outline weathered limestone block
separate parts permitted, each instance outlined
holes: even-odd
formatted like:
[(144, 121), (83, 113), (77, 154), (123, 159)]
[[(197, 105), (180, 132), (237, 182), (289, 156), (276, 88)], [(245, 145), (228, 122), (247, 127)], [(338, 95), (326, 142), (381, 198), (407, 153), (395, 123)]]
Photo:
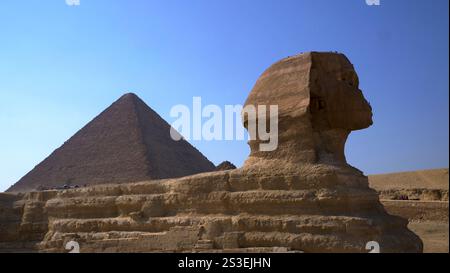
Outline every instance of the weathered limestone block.
[[(65, 252), (64, 245), (71, 240), (79, 242), (81, 252), (163, 252), (218, 251), (261, 252), (265, 251), (324, 252), (368, 252), (365, 248), (367, 241), (378, 241), (382, 252), (422, 252), (422, 241), (407, 228), (407, 220), (387, 214), (380, 202), (376, 191), (369, 188), (367, 178), (362, 172), (347, 164), (344, 155), (345, 140), (351, 131), (366, 128), (372, 124), (371, 108), (358, 88), (358, 78), (351, 64), (344, 55), (331, 53), (306, 53), (279, 61), (265, 71), (256, 83), (247, 100), (246, 105), (279, 104), (279, 146), (275, 151), (263, 152), (257, 148), (261, 142), (257, 137), (250, 142), (251, 154), (242, 168), (195, 175), (181, 178), (150, 181), (136, 183), (100, 185), (84, 188), (40, 193), (2, 198), (3, 219), (11, 219), (8, 229), (34, 223), (40, 224), (31, 232), (37, 241), (34, 249), (45, 252)], [(0, 234), (0, 238), (17, 238), (10, 233)], [(13, 213), (14, 204), (23, 204)], [(17, 239), (30, 234), (21, 234), (19, 229)], [(244, 125), (249, 123), (248, 117), (244, 116)], [(41, 223), (47, 223), (44, 229)]]

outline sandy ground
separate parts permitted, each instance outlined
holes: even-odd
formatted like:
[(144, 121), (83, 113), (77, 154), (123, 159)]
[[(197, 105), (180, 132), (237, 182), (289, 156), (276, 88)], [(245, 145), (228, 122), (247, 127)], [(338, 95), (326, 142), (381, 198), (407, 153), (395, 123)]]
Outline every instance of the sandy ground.
[(418, 235), (422, 240), (424, 244), (424, 253), (449, 253), (449, 203), (441, 201), (410, 201), (388, 200), (381, 200), (386, 209), (390, 214), (400, 216), (409, 220), (409, 229)]
[(424, 243), (424, 253), (449, 253), (449, 222), (433, 221), (425, 221), (417, 222), (419, 221), (414, 221), (409, 223), (408, 227), (420, 237)]
[[(397, 190), (401, 191), (418, 189), (437, 190), (447, 193), (446, 198), (438, 200), (427, 200), (423, 199), (417, 200), (381, 200), (387, 211), (391, 214), (400, 216), (409, 220), (408, 227), (422, 239), (425, 253), (449, 253), (449, 204), (448, 200), (449, 178), (449, 168), (424, 170), (374, 175), (369, 175), (369, 182), (370, 186), (380, 192), (392, 190)], [(427, 197), (422, 195), (417, 197)]]

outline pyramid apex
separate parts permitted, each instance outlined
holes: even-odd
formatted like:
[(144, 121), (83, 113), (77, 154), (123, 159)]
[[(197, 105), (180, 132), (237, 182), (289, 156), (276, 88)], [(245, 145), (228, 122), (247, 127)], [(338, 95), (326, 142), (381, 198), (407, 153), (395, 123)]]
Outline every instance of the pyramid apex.
[(135, 93), (129, 92), (124, 94), (119, 98), (119, 100), (122, 99), (126, 99), (139, 98)]
[(115, 101), (114, 104), (118, 104), (117, 103), (121, 104), (125, 103), (126, 104), (131, 103), (135, 104), (137, 102), (142, 100), (134, 93), (130, 92), (124, 94)]

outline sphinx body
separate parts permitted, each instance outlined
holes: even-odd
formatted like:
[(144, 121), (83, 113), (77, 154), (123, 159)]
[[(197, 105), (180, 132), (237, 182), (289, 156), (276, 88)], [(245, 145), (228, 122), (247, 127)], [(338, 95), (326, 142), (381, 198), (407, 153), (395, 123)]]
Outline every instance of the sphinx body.
[[(368, 187), (368, 179), (362, 172), (346, 163), (344, 152), (345, 141), (351, 131), (366, 128), (372, 124), (371, 107), (363, 97), (354, 68), (343, 54), (311, 52), (283, 59), (266, 70), (257, 81), (247, 100), (245, 105), (279, 105), (279, 141), (277, 150), (267, 152), (258, 150), (261, 142), (255, 135), (250, 142), (251, 154), (242, 168), (201, 174), (175, 179), (169, 179), (126, 184), (112, 184), (60, 191), (33, 192), (21, 195), (4, 194), (0, 197), (4, 212), (1, 216), (9, 221), (1, 221), (8, 232), (0, 232), (0, 250), (19, 242), (25, 247), (44, 252), (63, 252), (65, 244), (70, 241), (79, 242), (81, 252), (149, 252), (218, 251), (262, 252), (271, 251), (333, 252), (368, 252), (365, 245), (370, 241), (377, 241), (382, 252), (421, 252), (423, 247), (420, 239), (407, 228), (407, 220), (387, 214), (380, 202), (377, 193)], [(244, 126), (252, 122), (244, 115)]]

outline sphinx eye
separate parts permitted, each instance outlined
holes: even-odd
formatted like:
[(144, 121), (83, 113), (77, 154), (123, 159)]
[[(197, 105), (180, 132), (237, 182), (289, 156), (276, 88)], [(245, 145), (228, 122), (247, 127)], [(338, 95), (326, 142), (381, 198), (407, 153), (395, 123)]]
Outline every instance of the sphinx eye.
[(311, 97), (311, 112), (316, 112), (322, 110), (326, 108), (326, 103), (324, 99), (320, 97)]
[(340, 80), (346, 83), (351, 86), (358, 86), (359, 82), (358, 78), (356, 74), (357, 73), (355, 73), (351, 71), (347, 71), (349, 72), (345, 72), (341, 75)]
[(318, 102), (318, 109), (320, 110), (325, 109), (325, 107), (326, 105), (324, 100), (323, 99), (319, 99)]

